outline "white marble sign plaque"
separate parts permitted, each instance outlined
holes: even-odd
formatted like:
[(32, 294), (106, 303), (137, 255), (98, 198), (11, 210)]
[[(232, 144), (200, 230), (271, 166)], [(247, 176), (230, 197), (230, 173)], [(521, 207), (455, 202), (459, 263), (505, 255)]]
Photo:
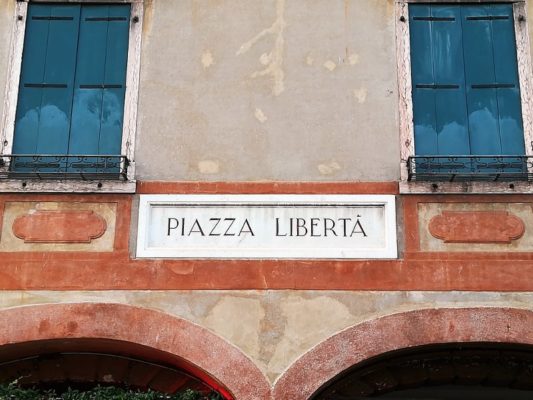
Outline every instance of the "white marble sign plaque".
[(250, 258), (273, 259), (285, 258), (304, 259), (342, 259), (397, 258), (396, 235), (395, 196), (391, 195), (140, 195), (137, 257), (158, 258)]

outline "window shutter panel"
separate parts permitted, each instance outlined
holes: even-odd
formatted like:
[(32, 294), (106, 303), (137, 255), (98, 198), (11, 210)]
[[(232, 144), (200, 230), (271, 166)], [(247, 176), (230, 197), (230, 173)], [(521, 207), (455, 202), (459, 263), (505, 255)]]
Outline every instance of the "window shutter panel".
[(470, 150), (468, 133), (463, 62), (460, 11), (457, 6), (447, 6), (411, 5), (410, 11), (414, 115), (415, 133), (415, 150), (418, 155), (442, 155), (469, 154)]
[(435, 96), (433, 90), (422, 88), (419, 85), (434, 84), (431, 30), (431, 21), (422, 18), (429, 18), (431, 14), (430, 6), (426, 5), (411, 5), (409, 9), (410, 21), (411, 59), (414, 115), (415, 137), (415, 149), (417, 154), (432, 155), (438, 154), (438, 142), (436, 128), (435, 101)]
[(499, 117), (500, 138), (502, 149), (502, 154), (507, 155), (525, 154), (520, 92), (516, 48), (516, 42), (514, 28), (512, 4), (504, 5), (491, 5), (492, 15), (499, 16), (508, 16), (508, 19), (492, 19), (493, 35), (495, 72), (496, 82), (502, 82), (511, 84), (514, 86), (497, 89), (497, 94)]
[(109, 23), (107, 43), (107, 51), (105, 75), (105, 82), (110, 85), (109, 89), (104, 90), (103, 105), (103, 113), (99, 147), (99, 154), (120, 154), (121, 149), (124, 105), (126, 82), (128, 48), (130, 5), (117, 5), (109, 6), (109, 16), (111, 20)]
[(516, 60), (513, 14), (511, 5), (487, 5), (483, 6), (466, 6), (462, 8), (467, 100), (469, 115), (469, 125), (472, 151), (473, 155), (509, 155), (524, 154), (524, 147), (520, 100), (519, 84)]
[(81, 13), (79, 46), (69, 149), (70, 154), (120, 154), (122, 131), (127, 59), (130, 5), (84, 5)]
[(13, 154), (66, 154), (68, 149), (69, 125), (70, 121), (77, 47), (80, 5), (71, 5), (30, 4), (27, 21), (23, 61), (19, 92), (13, 148)]

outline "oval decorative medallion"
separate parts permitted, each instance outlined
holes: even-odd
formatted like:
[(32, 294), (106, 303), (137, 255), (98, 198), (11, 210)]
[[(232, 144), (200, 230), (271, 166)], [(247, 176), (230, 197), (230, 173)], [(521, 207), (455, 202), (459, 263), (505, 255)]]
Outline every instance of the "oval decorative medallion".
[(101, 237), (105, 232), (108, 227), (104, 218), (92, 211), (88, 210), (74, 211), (76, 210), (42, 210), (20, 216), (16, 218), (13, 224), (12, 229), (15, 236), (21, 239), (26, 243), (89, 243), (94, 239)]
[(525, 226), (523, 221), (515, 215), (505, 211), (479, 211), (465, 212), (445, 211), (430, 220), (428, 228), (430, 233), (436, 238), (442, 240), (446, 243), (509, 243), (513, 240), (519, 239), (525, 233)]

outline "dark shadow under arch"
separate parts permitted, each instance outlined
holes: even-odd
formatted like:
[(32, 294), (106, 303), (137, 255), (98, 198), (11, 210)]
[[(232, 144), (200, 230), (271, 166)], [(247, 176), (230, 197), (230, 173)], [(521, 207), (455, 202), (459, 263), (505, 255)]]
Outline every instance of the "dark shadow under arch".
[(197, 369), (188, 362), (161, 351), (147, 348), (141, 345), (114, 340), (92, 339), (72, 339), (62, 340), (57, 339), (27, 342), (0, 346), (0, 383), (5, 384), (15, 382), (24, 387), (38, 387), (42, 389), (53, 389), (61, 391), (68, 388), (89, 389), (96, 385), (113, 386), (143, 390), (149, 389), (169, 394), (187, 389), (191, 389), (207, 394), (216, 391), (216, 386), (196, 375)]
[(155, 310), (121, 304), (105, 303), (75, 303), (73, 304), (46, 304), (18, 307), (0, 310), (0, 354), (7, 354), (11, 351), (24, 349), (27, 353), (31, 349), (36, 354), (63, 352), (70, 346), (75, 351), (87, 352), (91, 351), (118, 356), (123, 355), (132, 358), (140, 358), (145, 361), (152, 358), (157, 363), (182, 369), (214, 388), (226, 398), (243, 400), (268, 399), (270, 395), (270, 385), (261, 371), (241, 350), (212, 332), (190, 321)]
[(273, 393), (275, 399), (307, 400), (325, 388), (332, 382), (351, 368), (381, 355), (404, 349), (410, 349), (419, 346), (464, 343), (482, 343), (528, 345), (533, 345), (533, 312), (529, 310), (512, 308), (471, 307), (467, 308), (425, 309), (402, 312), (363, 322), (348, 328), (332, 336), (311, 349), (292, 364), (275, 383)]
[(331, 381), (321, 390), (310, 398), (313, 400), (349, 400), (366, 398), (451, 400), (462, 398), (474, 400), (483, 399), (499, 399), (528, 400), (533, 398), (533, 345), (482, 343), (454, 343), (429, 345), (394, 351), (371, 358), (347, 370)]

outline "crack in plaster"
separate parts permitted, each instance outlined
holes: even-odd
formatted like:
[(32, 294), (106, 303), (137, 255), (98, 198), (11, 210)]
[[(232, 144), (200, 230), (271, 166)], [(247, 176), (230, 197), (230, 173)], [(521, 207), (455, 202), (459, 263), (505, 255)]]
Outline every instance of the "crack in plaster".
[(284, 84), (283, 57), (284, 39), (284, 31), (286, 26), (285, 17), (285, 0), (276, 0), (276, 19), (270, 27), (264, 29), (251, 39), (243, 44), (236, 53), (237, 56), (247, 53), (259, 40), (268, 35), (275, 35), (275, 40), (273, 49), (267, 54), (261, 54), (260, 63), (267, 66), (264, 69), (252, 72), (251, 78), (255, 78), (265, 76), (271, 76), (274, 81), (272, 92), (275, 96), (279, 96), (285, 89)]

